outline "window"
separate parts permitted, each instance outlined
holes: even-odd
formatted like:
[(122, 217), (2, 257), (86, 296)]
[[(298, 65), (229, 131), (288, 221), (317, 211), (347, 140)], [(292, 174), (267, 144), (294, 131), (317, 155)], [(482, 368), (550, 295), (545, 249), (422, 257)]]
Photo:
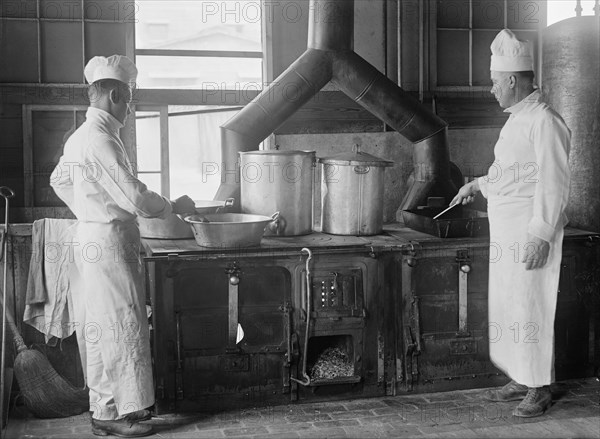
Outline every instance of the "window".
[(116, 53), (131, 55), (127, 49), (127, 35), (132, 25), (134, 17), (134, 3), (130, 0), (97, 1), (89, 0), (67, 0), (58, 2), (46, 0), (16, 0), (0, 2), (0, 26), (2, 30), (0, 41), (0, 59), (11, 61), (0, 63), (0, 83), (26, 83), (81, 84), (85, 82), (83, 72), (86, 61), (97, 55), (108, 55)]
[(203, 89), (208, 88), (229, 89), (244, 87), (262, 88), (261, 6), (259, 0), (251, 1), (171, 1), (146, 1), (138, 3), (136, 30), (136, 62), (140, 72), (138, 83), (139, 88), (190, 88)]
[[(213, 199), (220, 184), (221, 159), (220, 127), (240, 109), (239, 95), (250, 99), (262, 89), (263, 53), (262, 49), (261, 0), (211, 1), (139, 1), (136, 13), (136, 64), (139, 70), (138, 83), (140, 102), (136, 107), (136, 144), (138, 177), (152, 189), (171, 199), (186, 194), (195, 199)], [(158, 105), (143, 105), (149, 101), (158, 102)]]
[(70, 106), (24, 105), (23, 110), (24, 148), (23, 152), (24, 162), (24, 207), (55, 207), (64, 205), (50, 186), (50, 176), (62, 153), (64, 144), (68, 138), (85, 120), (86, 106)]
[(219, 127), (235, 114), (242, 107), (174, 106), (138, 106), (136, 112), (136, 141), (138, 178), (146, 183), (149, 188), (167, 197), (175, 198), (184, 194), (198, 200), (208, 200), (213, 198), (220, 184), (221, 156)]
[(437, 47), (432, 52), (431, 62), (433, 66), (431, 80), (433, 89), (442, 89), (450, 87), (484, 87), (489, 90), (489, 73), (490, 45), (498, 32), (504, 28), (512, 29), (518, 37), (532, 42), (534, 49), (534, 56), (537, 60), (538, 32), (545, 24), (545, 2), (526, 0), (437, 0), (434, 18)]

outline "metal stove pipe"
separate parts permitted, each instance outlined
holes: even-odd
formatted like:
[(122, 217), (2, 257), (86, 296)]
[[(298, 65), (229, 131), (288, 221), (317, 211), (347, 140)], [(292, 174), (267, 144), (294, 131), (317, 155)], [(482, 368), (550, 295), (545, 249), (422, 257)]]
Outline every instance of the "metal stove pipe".
[[(400, 209), (411, 209), (426, 201), (428, 195), (445, 196), (449, 202), (457, 190), (450, 179), (449, 156), (447, 142), (447, 124), (415, 99), (391, 81), (353, 51), (354, 0), (310, 0), (308, 50), (258, 96), (222, 127), (223, 182), (215, 199), (239, 198), (240, 189), (239, 174), (235, 172), (238, 161), (238, 152), (258, 149), (258, 144), (303, 105), (331, 79), (339, 89), (415, 144), (413, 159), (414, 168), (410, 188), (401, 204)], [(285, 92), (291, 88), (298, 88), (296, 99), (289, 99)]]
[(246, 151), (258, 150), (260, 143), (295, 112), (313, 97), (331, 79), (331, 65), (328, 52), (309, 49), (251, 102), (221, 127), (222, 169), (221, 184), (215, 197), (216, 200), (235, 198), (235, 206), (239, 207), (240, 191), (239, 152)]

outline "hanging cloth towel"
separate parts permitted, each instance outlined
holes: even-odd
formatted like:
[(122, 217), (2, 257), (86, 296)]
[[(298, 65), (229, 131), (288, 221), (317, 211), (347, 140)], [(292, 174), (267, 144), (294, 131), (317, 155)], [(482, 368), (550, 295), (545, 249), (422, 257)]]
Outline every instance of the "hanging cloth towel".
[(71, 335), (76, 328), (72, 319), (74, 315), (70, 299), (71, 286), (75, 284), (75, 278), (78, 274), (75, 265), (73, 252), (77, 250), (77, 245), (74, 241), (76, 220), (58, 219), (41, 219), (34, 222), (32, 228), (32, 249), (25, 302), (23, 321), (44, 334), (46, 338), (46, 343), (56, 344), (56, 339), (62, 339)]

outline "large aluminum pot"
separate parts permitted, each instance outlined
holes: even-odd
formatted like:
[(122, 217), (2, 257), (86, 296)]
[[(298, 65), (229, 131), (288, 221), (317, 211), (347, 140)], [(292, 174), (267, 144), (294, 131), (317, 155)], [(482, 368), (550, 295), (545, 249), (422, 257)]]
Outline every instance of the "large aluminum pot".
[[(166, 219), (156, 218), (146, 218), (138, 217), (137, 220), (141, 238), (160, 239), (190, 239), (194, 237), (192, 229), (178, 214), (170, 214)], [(194, 200), (196, 213), (201, 214), (205, 214), (216, 213), (234, 204), (234, 199), (231, 198), (224, 201), (214, 200)]]
[(359, 151), (358, 146), (355, 146), (353, 152), (346, 152), (330, 157), (318, 159), (322, 166), (321, 193), (321, 223), (323, 232), (338, 235), (374, 235), (382, 232), (383, 220), (384, 170), (394, 163)]
[(314, 170), (316, 159), (314, 151), (296, 151), (262, 150), (259, 151), (240, 152), (241, 202), (241, 212), (249, 214), (268, 215), (275, 211), (280, 212), (280, 216), (278, 229), (274, 231), (268, 230), (264, 235), (294, 236), (312, 233), (313, 215), (313, 188)]
[(274, 226), (277, 222), (278, 218), (278, 213), (268, 216), (233, 213), (227, 213), (225, 214), (208, 214), (204, 215), (198, 214), (187, 216), (183, 219), (192, 226), (194, 237), (198, 245), (211, 248), (233, 248), (254, 247), (259, 246), (266, 227), (270, 224)]

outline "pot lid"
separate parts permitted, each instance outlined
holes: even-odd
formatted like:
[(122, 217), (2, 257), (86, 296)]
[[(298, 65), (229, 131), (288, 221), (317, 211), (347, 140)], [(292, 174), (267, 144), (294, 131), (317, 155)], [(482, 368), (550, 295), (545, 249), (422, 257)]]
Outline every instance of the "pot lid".
[(354, 145), (352, 151), (348, 151), (340, 153), (327, 157), (318, 158), (318, 161), (325, 164), (347, 165), (354, 166), (358, 165), (367, 166), (389, 167), (394, 165), (394, 161), (388, 161), (364, 152), (360, 151), (359, 145)]
[(303, 150), (281, 150), (275, 149), (273, 150), (263, 150), (241, 151), (240, 150), (239, 155), (251, 155), (280, 156), (305, 155), (315, 155), (316, 153), (315, 151)]

